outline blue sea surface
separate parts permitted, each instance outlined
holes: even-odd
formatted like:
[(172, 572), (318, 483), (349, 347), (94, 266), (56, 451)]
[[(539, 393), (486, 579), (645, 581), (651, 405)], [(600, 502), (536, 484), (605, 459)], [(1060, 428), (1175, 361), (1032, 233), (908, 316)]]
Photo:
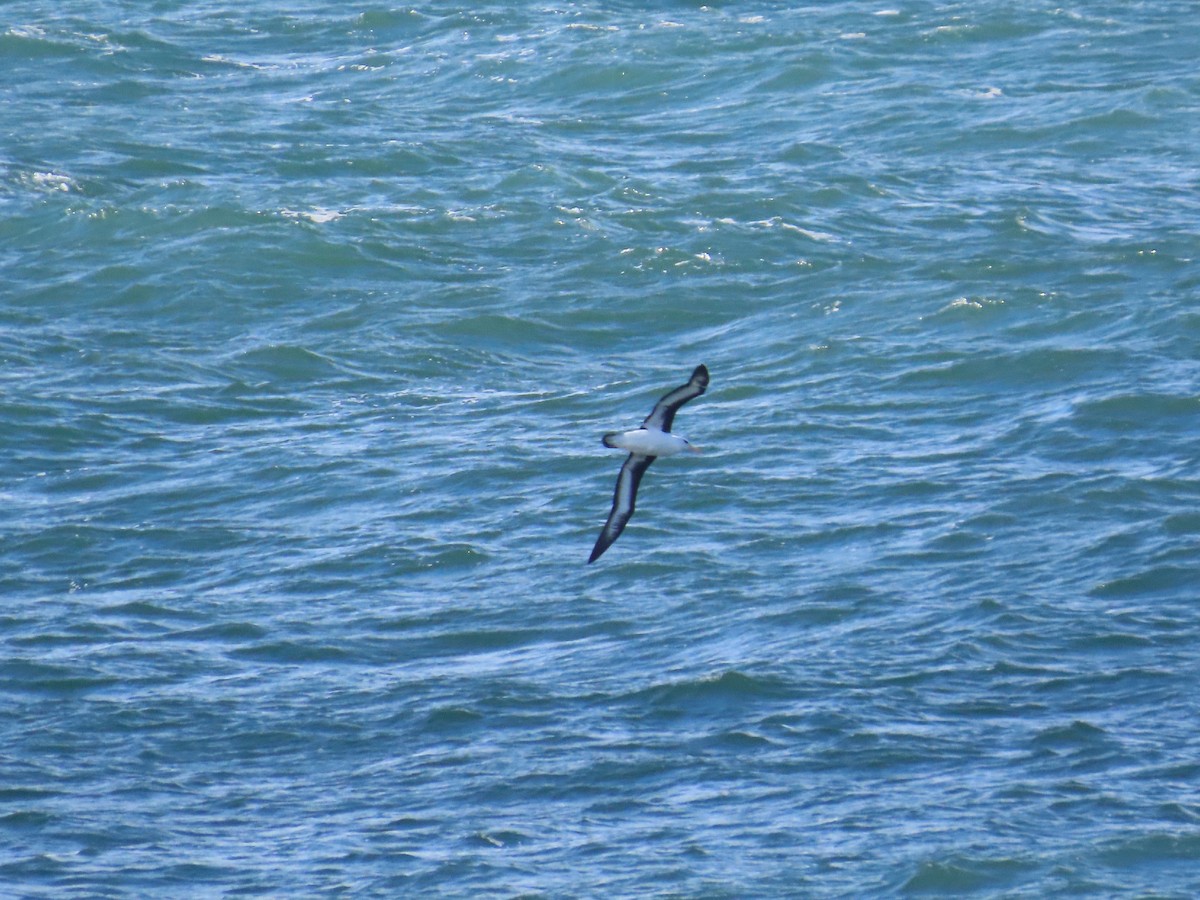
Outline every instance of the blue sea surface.
[[(1200, 30), (1192, 2), (977, 3), (937, 0), (788, 4), (607, 3), (424, 5), (9, 0), (0, 9), (0, 894), (13, 897), (1004, 897), (1200, 896)], [(599, 445), (603, 432), (632, 428), (701, 362), (713, 373), (709, 391), (680, 410), (674, 428), (705, 451), (655, 462), (624, 535), (587, 566), (623, 457)]]

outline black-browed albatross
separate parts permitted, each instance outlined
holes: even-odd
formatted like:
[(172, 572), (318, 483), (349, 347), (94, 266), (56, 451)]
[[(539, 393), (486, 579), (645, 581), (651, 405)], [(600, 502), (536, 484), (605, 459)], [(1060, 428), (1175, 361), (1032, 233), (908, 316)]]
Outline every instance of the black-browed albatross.
[(705, 365), (698, 365), (687, 383), (667, 393), (657, 402), (649, 415), (638, 429), (621, 433), (617, 432), (605, 434), (602, 439), (603, 446), (628, 450), (629, 454), (620, 471), (616, 485), (612, 508), (588, 560), (589, 564), (599, 558), (618, 538), (634, 511), (638, 487), (645, 470), (660, 456), (672, 456), (686, 449), (698, 452), (688, 441), (670, 432), (675, 414), (682, 405), (704, 393), (709, 383), (709, 373)]

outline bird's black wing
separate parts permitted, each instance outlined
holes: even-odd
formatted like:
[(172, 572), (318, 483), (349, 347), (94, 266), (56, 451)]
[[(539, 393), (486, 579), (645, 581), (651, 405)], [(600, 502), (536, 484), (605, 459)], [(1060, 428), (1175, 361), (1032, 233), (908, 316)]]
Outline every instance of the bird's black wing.
[(658, 401), (649, 415), (642, 424), (642, 428), (656, 428), (664, 432), (670, 432), (675, 414), (682, 405), (704, 393), (709, 383), (709, 373), (705, 365), (698, 365), (686, 384), (669, 392)]
[(656, 457), (630, 453), (622, 467), (616, 483), (612, 508), (588, 560), (589, 564), (599, 558), (619, 537), (634, 511), (637, 491), (643, 474)]

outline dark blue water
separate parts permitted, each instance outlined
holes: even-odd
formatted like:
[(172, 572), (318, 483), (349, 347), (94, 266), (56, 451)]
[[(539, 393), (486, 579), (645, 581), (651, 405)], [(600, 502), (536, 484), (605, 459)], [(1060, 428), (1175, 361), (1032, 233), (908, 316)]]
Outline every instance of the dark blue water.
[[(0, 878), (12, 897), (259, 896), (1193, 896), (1200, 892), (1200, 597), (1200, 269), (1200, 80), (1191, 4), (840, 4), (818, 7), (593, 4), (402, 8), (252, 3), (6, 3), (0, 16)], [(704, 454), (656, 461), (625, 534), (595, 565), (584, 564), (607, 512), (621, 456), (599, 446), (603, 432), (632, 428), (701, 361), (713, 383), (674, 423)]]

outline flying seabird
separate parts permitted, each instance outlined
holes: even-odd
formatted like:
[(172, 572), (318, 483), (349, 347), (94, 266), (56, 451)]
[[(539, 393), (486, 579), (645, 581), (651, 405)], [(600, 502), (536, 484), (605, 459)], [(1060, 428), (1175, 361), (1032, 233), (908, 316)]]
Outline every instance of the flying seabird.
[(626, 432), (605, 434), (602, 440), (603, 446), (628, 450), (629, 454), (620, 471), (616, 484), (612, 508), (588, 560), (589, 564), (599, 558), (618, 538), (634, 511), (638, 486), (645, 471), (657, 457), (674, 455), (686, 449), (700, 452), (686, 440), (670, 433), (675, 414), (682, 405), (704, 393), (709, 383), (709, 373), (705, 365), (698, 365), (687, 383), (667, 393), (657, 402), (649, 415), (638, 429)]

